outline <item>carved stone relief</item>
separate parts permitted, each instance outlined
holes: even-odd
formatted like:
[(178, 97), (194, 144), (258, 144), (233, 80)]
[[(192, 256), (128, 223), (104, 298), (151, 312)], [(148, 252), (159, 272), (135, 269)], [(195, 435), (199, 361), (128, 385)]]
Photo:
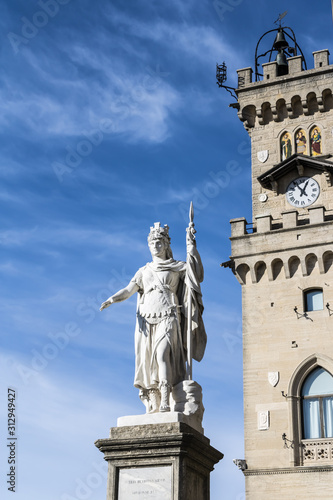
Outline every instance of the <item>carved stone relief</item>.
[(279, 380), (279, 373), (278, 371), (276, 372), (268, 372), (268, 380), (270, 384), (274, 387), (278, 384)]
[(258, 412), (258, 430), (268, 430), (269, 428), (270, 423), (269, 420), (270, 413), (267, 409), (267, 411), (262, 411)]

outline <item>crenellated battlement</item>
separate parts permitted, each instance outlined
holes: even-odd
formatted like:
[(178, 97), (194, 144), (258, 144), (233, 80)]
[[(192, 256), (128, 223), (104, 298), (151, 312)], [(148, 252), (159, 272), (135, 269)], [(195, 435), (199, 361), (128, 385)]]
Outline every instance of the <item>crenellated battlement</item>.
[(237, 70), (238, 78), (238, 87), (237, 92), (239, 92), (250, 85), (252, 86), (258, 86), (276, 81), (287, 80), (299, 75), (301, 72), (303, 76), (311, 75), (315, 71), (321, 68), (324, 72), (329, 66), (329, 56), (330, 54), (328, 49), (325, 49), (313, 52), (314, 60), (314, 69), (302, 70), (302, 55), (287, 58), (288, 68), (288, 74), (283, 76), (277, 76), (277, 62), (273, 61), (262, 64), (263, 72), (263, 81), (252, 82), (253, 71), (251, 67), (247, 67), (242, 69)]
[(288, 67), (288, 74), (283, 76), (277, 76), (277, 62), (273, 61), (262, 64), (263, 72), (263, 81), (252, 82), (253, 69), (249, 67), (238, 70), (238, 88), (236, 92), (238, 100), (237, 106), (239, 119), (243, 122), (246, 129), (250, 129), (257, 126), (266, 125), (272, 122), (283, 122), (286, 118), (293, 119), (303, 114), (308, 117), (318, 111), (323, 113), (332, 109), (332, 79), (333, 65), (329, 65), (329, 51), (325, 49), (313, 53), (314, 57), (314, 69), (302, 70), (302, 56), (295, 56), (287, 59)]
[[(325, 207), (321, 205), (316, 205), (308, 208), (308, 216), (301, 216), (297, 209), (287, 210), (281, 213), (283, 219), (274, 220), (270, 214), (259, 215), (255, 217), (255, 223), (248, 224), (245, 218), (239, 218), (231, 219), (231, 238), (247, 235), (248, 236), (255, 234), (266, 233), (272, 231), (277, 231), (283, 229), (290, 229), (298, 227), (304, 227), (311, 224), (320, 224), (324, 222), (333, 222), (333, 210), (325, 210)], [(248, 230), (249, 226), (252, 229)]]
[(245, 218), (231, 219), (232, 266), (238, 280), (242, 285), (259, 283), (265, 273), (269, 282), (273, 281), (279, 276), (288, 279), (295, 275), (295, 262), (298, 261), (299, 271), (303, 277), (310, 275), (317, 264), (320, 275), (326, 273), (331, 267), (333, 260), (333, 243), (331, 235), (333, 231), (333, 211), (326, 211), (323, 206), (309, 207), (309, 218), (299, 218), (297, 210), (284, 211), (282, 221), (274, 222), (269, 214), (256, 217), (256, 223), (249, 225)]

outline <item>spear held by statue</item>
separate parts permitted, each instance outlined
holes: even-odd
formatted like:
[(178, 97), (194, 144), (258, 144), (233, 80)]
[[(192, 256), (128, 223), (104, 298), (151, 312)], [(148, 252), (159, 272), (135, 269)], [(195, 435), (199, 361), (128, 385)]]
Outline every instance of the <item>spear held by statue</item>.
[[(187, 244), (186, 275), (187, 297), (187, 329), (186, 336), (187, 358), (187, 365), (186, 376), (187, 380), (192, 380), (192, 374), (193, 358), (199, 361), (202, 359), (206, 344), (207, 338), (202, 319), (202, 313), (203, 309), (200, 283), (203, 279), (203, 271), (200, 256), (196, 249), (196, 242), (195, 235), (196, 231), (194, 225), (194, 213), (193, 204), (191, 201), (189, 213), (189, 225), (187, 229)], [(202, 276), (198, 276), (196, 270), (198, 267), (202, 269)]]

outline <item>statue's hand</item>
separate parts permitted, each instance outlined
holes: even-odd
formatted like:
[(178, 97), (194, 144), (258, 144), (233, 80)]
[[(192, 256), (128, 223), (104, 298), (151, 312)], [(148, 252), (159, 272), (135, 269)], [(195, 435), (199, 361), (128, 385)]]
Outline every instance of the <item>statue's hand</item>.
[(195, 229), (194, 228), (194, 224), (192, 223), (191, 222), (189, 226), (187, 229), (187, 236), (186, 240), (187, 246), (187, 252), (191, 254), (191, 250), (196, 247), (195, 233), (196, 233)]
[(104, 301), (101, 305), (100, 310), (101, 311), (106, 308), (110, 306), (113, 303), (112, 298), (107, 299), (105, 302)]

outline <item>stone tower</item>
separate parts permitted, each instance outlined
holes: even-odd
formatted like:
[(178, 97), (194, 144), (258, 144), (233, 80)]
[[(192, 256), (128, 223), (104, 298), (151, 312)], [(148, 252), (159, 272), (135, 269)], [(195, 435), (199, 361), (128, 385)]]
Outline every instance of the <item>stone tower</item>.
[(262, 64), (263, 73), (261, 81), (252, 81), (252, 68), (238, 69), (237, 103), (233, 105), (251, 138), (252, 148), (252, 192), (253, 222), (249, 224), (244, 218), (231, 219), (231, 259), (225, 266), (231, 268), (242, 287), (244, 391), (245, 458), (246, 500), (305, 499), (333, 499), (333, 184), (333, 65), (329, 64), (329, 50), (314, 51), (314, 69), (304, 69), (301, 55), (285, 58), (285, 67), (282, 75), (277, 61)]

